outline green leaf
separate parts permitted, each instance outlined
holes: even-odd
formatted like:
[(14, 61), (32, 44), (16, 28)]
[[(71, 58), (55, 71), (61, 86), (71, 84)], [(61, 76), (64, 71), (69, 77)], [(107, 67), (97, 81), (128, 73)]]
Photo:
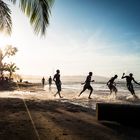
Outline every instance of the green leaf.
[[(45, 35), (46, 31), (47, 26), (48, 28), (49, 22), (49, 18), (51, 13), (50, 8), (51, 8), (54, 1), (55, 0), (19, 0), (19, 6), (23, 12), (23, 13), (29, 17), (30, 22), (34, 29), (35, 34), (39, 35), (38, 34), (40, 33), (41, 35)], [(18, 1), (16, 0), (9, 0), (15, 4)]]
[(0, 1), (0, 31), (2, 31), (6, 33), (7, 34), (11, 34), (12, 26), (11, 15), (10, 17), (11, 11), (8, 7), (6, 3), (5, 3), (1, 0)]

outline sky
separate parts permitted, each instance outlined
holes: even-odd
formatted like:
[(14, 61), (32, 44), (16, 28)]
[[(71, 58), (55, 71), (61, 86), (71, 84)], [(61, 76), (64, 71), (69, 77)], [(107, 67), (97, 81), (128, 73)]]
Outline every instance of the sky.
[(4, 36), (1, 32), (0, 37), (1, 39), (0, 46), (5, 46), (6, 44), (10, 44), (18, 48), (18, 52), (13, 58), (11, 57), (9, 61), (14, 61), (20, 69), (17, 73), (22, 74), (35, 75), (39, 75), (48, 76), (54, 74), (56, 69), (60, 69), (62, 75), (87, 75), (89, 71), (92, 71), (94, 75), (98, 75), (108, 77), (114, 76), (116, 73), (120, 78), (124, 71), (128, 75), (131, 71), (136, 79), (140, 79), (140, 10), (140, 0), (55, 0), (54, 4), (51, 10), (50, 23), (45, 37), (36, 36), (31, 26), (27, 17), (23, 15), (18, 6), (14, 6), (9, 3), (9, 5), (12, 11), (13, 29), (12, 35), (10, 37)]

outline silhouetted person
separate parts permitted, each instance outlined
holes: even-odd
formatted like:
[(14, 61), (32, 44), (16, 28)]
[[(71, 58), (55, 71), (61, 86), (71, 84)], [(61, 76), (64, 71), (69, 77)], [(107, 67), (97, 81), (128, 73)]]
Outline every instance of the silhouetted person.
[(43, 76), (42, 80), (42, 84), (44, 88), (45, 82), (45, 78)]
[(20, 78), (20, 83), (22, 83), (22, 78)]
[(116, 83), (114, 82), (116, 78), (117, 79), (118, 76), (116, 75), (110, 79), (107, 83), (108, 86), (110, 90), (110, 96), (114, 90), (116, 96), (117, 91), (118, 91), (116, 87)]
[(55, 95), (53, 96), (56, 96), (58, 94), (61, 99), (63, 97), (60, 95), (61, 89), (61, 85), (60, 74), (60, 70), (56, 70), (56, 74), (54, 75), (53, 80), (55, 82), (57, 89), (57, 91)]
[(87, 77), (85, 82), (81, 84), (85, 84), (83, 88), (83, 89), (78, 96), (80, 96), (86, 89), (90, 90), (90, 93), (88, 98), (91, 99), (91, 95), (93, 91), (93, 89), (91, 85), (89, 84), (92, 82), (94, 82), (94, 80), (91, 80), (92, 74), (92, 72), (89, 72), (89, 75)]
[(140, 85), (140, 83), (136, 82), (134, 78), (133, 79), (133, 74), (131, 73), (130, 72), (129, 76), (125, 76), (125, 72), (124, 74), (123, 72), (122, 79), (126, 78), (127, 87), (128, 89), (135, 98), (139, 98), (135, 95), (135, 92), (133, 86), (132, 81), (139, 85)]
[(49, 86), (49, 90), (51, 90), (52, 80), (51, 75), (48, 80)]

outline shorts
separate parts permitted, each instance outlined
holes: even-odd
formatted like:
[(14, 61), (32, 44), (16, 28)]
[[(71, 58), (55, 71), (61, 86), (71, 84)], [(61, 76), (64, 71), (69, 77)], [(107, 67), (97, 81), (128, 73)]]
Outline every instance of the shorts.
[(110, 84), (109, 86), (108, 84), (109, 89), (112, 91), (117, 91), (117, 89), (114, 85)]
[(56, 83), (57, 90), (60, 92), (61, 90), (61, 83)]
[(84, 90), (88, 89), (89, 90), (93, 90), (92, 86), (90, 85), (85, 85), (84, 88)]

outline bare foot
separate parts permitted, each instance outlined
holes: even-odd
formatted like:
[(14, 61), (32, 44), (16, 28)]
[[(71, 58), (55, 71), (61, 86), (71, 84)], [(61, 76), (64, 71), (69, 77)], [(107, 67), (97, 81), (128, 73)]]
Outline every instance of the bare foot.
[(80, 97), (81, 93), (77, 96)]
[(133, 97), (136, 99), (138, 99), (138, 95), (137, 97), (134, 93)]

